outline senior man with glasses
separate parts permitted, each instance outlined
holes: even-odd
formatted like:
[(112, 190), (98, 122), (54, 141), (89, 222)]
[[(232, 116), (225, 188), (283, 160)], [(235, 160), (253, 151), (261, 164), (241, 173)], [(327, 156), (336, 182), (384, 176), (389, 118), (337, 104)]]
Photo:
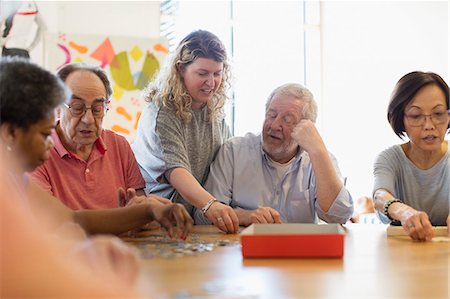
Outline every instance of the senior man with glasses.
[[(57, 76), (62, 79), (72, 92), (70, 103), (60, 108), (59, 113), (60, 119), (52, 133), (55, 146), (51, 151), (50, 158), (41, 165), (32, 173), (32, 177), (43, 187), (69, 207), (75, 210), (84, 209), (112, 208), (119, 207), (118, 190), (128, 190), (129, 192), (120, 191), (121, 206), (136, 195), (145, 195), (143, 189), (145, 184), (130, 146), (125, 138), (111, 131), (102, 128), (102, 122), (108, 107), (109, 100), (112, 94), (110, 82), (102, 69), (81, 63), (67, 64), (57, 72)], [(152, 196), (163, 202), (169, 202), (158, 197)]]

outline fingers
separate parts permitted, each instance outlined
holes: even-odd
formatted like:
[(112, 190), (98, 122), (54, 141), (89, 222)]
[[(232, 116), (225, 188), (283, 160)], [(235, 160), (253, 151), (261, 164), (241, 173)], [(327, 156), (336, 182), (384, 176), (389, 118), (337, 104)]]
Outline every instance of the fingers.
[[(224, 224), (225, 224), (227, 234), (228, 233), (234, 233), (238, 232), (239, 228), (239, 221), (235, 212), (231, 208), (226, 210), (225, 210), (222, 217), (218, 217), (218, 222)], [(222, 218), (222, 221), (220, 221), (220, 218)]]
[(161, 226), (159, 222), (155, 220), (153, 221), (152, 221), (146, 224), (139, 229), (146, 230), (152, 230), (159, 229)]
[[(141, 204), (146, 204), (148, 203), (153, 205), (158, 204), (167, 204), (165, 201), (157, 199), (157, 196), (152, 195), (150, 196), (140, 196), (136, 195), (135, 191), (129, 194), (134, 196), (132, 198), (128, 198), (127, 206), (129, 206)], [(170, 200), (168, 203), (171, 203)]]
[(174, 228), (171, 222), (168, 218), (164, 217), (158, 221), (166, 229), (168, 233), (170, 238), (173, 238), (174, 236)]
[(127, 190), (127, 194), (128, 200), (132, 199), (132, 198), (136, 197), (136, 190), (133, 188), (128, 188)]
[[(179, 237), (184, 240), (192, 229), (193, 221), (189, 214), (183, 205), (179, 204), (175, 204), (165, 205), (158, 203), (160, 205), (154, 207), (154, 213), (158, 222), (167, 229), (169, 235), (172, 239), (176, 235), (175, 230), (179, 230)], [(174, 224), (176, 225), (174, 228)]]
[(266, 222), (267, 223), (271, 224), (273, 223), (277, 223), (275, 219), (275, 217), (278, 217), (278, 222), (280, 217), (279, 213), (275, 210), (269, 207), (263, 207), (262, 209), (261, 207), (263, 214), (264, 218)]
[(226, 214), (220, 214), (213, 220), (213, 224), (218, 227), (218, 228), (224, 232), (229, 233), (234, 232), (234, 231), (231, 218)]
[(423, 232), (421, 232), (420, 231), (419, 236), (422, 236), (423, 240), (430, 241), (431, 241), (434, 235), (433, 228), (433, 227), (430, 221), (429, 220), (428, 216), (426, 213), (422, 213), (424, 214), (421, 214), (421, 221), (423, 229)]
[(229, 206), (223, 204), (219, 202), (214, 202), (211, 206), (205, 216), (216, 226), (221, 230), (227, 233), (235, 233), (239, 231), (239, 220), (237, 216), (235, 211)]
[(177, 227), (180, 233), (180, 238), (184, 240), (185, 240), (187, 236), (192, 229), (193, 223), (193, 221), (189, 214), (183, 205), (179, 204), (174, 204), (174, 207), (172, 208), (173, 212), (173, 216), (175, 220), (176, 224)]
[(155, 195), (151, 194), (152, 195), (148, 195), (148, 198), (150, 198), (160, 202), (160, 203), (167, 204), (171, 204), (172, 202), (168, 199)]
[(233, 209), (231, 209), (231, 213), (229, 215), (233, 224), (233, 232), (236, 233), (239, 231), (239, 220), (237, 216), (237, 215)]
[(407, 219), (403, 226), (405, 230), (413, 240), (422, 241), (430, 241), (433, 237), (434, 233), (433, 232), (433, 228), (427, 214), (423, 212), (417, 212)]
[(273, 221), (273, 223), (276, 223), (281, 224), (281, 217), (278, 211), (274, 210), (276, 209), (269, 208), (269, 213), (270, 211)]
[(126, 205), (127, 201), (126, 193), (124, 189), (121, 187), (119, 187), (117, 191), (118, 193), (118, 201), (119, 207), (124, 207)]
[(268, 207), (261, 207), (253, 211), (251, 218), (251, 222), (253, 223), (270, 224), (277, 223), (281, 223), (280, 215), (279, 212), (272, 208)]

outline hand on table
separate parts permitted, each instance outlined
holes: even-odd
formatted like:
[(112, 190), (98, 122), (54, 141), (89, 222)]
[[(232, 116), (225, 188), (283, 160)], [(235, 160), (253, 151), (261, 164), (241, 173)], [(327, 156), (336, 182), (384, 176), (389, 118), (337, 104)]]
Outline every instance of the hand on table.
[(235, 212), (230, 206), (222, 204), (221, 202), (215, 201), (208, 210), (205, 215), (214, 225), (224, 232), (229, 233), (237, 233), (239, 230), (239, 220)]
[(281, 223), (280, 215), (278, 211), (270, 207), (261, 207), (254, 210), (248, 210), (240, 209), (236, 210), (239, 219), (241, 224), (247, 226), (253, 223), (271, 224), (274, 223)]
[(415, 210), (409, 207), (403, 212), (402, 211), (402, 216), (400, 220), (404, 229), (409, 235), (413, 240), (428, 241), (432, 239), (434, 234), (432, 226), (428, 216), (425, 212)]
[(193, 221), (189, 214), (183, 205), (177, 203), (163, 204), (158, 201), (154, 200), (149, 203), (152, 207), (153, 218), (163, 226), (167, 230), (170, 237), (174, 237), (176, 229), (178, 231), (180, 238), (185, 239), (191, 230), (193, 225)]
[[(171, 204), (171, 201), (167, 199), (153, 194), (146, 196), (139, 196), (136, 194), (136, 190), (132, 188), (128, 188), (126, 192), (123, 188), (118, 188), (119, 207), (126, 207), (134, 205), (143, 204), (154, 202), (159, 202), (163, 204)], [(151, 230), (156, 229), (161, 227), (160, 223), (155, 220), (141, 227), (141, 229), (146, 230)]]

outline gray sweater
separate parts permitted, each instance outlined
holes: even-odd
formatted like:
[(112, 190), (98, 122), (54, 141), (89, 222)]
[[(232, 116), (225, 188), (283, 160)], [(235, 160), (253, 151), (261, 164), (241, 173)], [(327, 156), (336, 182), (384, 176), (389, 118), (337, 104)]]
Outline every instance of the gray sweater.
[(184, 204), (188, 211), (193, 215), (193, 206), (182, 198), (169, 183), (166, 178), (166, 172), (179, 167), (184, 168), (190, 172), (202, 186), (206, 180), (210, 166), (219, 148), (230, 136), (229, 128), (223, 119), (210, 122), (208, 118), (208, 111), (206, 106), (199, 110), (192, 110), (192, 120), (186, 124), (167, 108), (159, 108), (152, 102), (145, 108), (139, 121), (137, 137), (132, 147), (146, 184), (146, 194), (152, 193), (170, 199), (174, 202), (178, 202)]
[[(395, 197), (417, 210), (423, 211), (427, 213), (433, 225), (446, 225), (446, 220), (449, 214), (450, 192), (450, 148), (440, 161), (431, 168), (426, 170), (419, 169), (408, 159), (400, 145), (395, 145), (383, 151), (377, 158), (374, 165), (374, 191), (381, 188), (387, 190)], [(384, 223), (389, 223), (389, 219), (377, 211), (377, 214)]]

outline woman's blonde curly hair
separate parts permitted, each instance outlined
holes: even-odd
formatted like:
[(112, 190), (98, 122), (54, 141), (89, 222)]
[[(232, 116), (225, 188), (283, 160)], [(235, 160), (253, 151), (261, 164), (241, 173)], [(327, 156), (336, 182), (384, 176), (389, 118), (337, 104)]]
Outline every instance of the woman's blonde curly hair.
[(230, 86), (231, 75), (225, 47), (215, 34), (202, 30), (198, 30), (192, 32), (183, 39), (178, 46), (173, 54), (169, 57), (165, 66), (159, 71), (154, 80), (150, 82), (144, 92), (145, 99), (149, 102), (154, 102), (159, 106), (167, 107), (175, 112), (176, 116), (188, 124), (192, 117), (192, 98), (186, 89), (182, 78), (178, 70), (180, 66), (187, 66), (193, 62), (198, 58), (206, 58), (223, 63), (222, 78), (221, 84), (213, 96), (212, 100), (207, 103), (210, 122), (217, 117), (223, 117), (223, 107), (227, 98), (227, 92)]

